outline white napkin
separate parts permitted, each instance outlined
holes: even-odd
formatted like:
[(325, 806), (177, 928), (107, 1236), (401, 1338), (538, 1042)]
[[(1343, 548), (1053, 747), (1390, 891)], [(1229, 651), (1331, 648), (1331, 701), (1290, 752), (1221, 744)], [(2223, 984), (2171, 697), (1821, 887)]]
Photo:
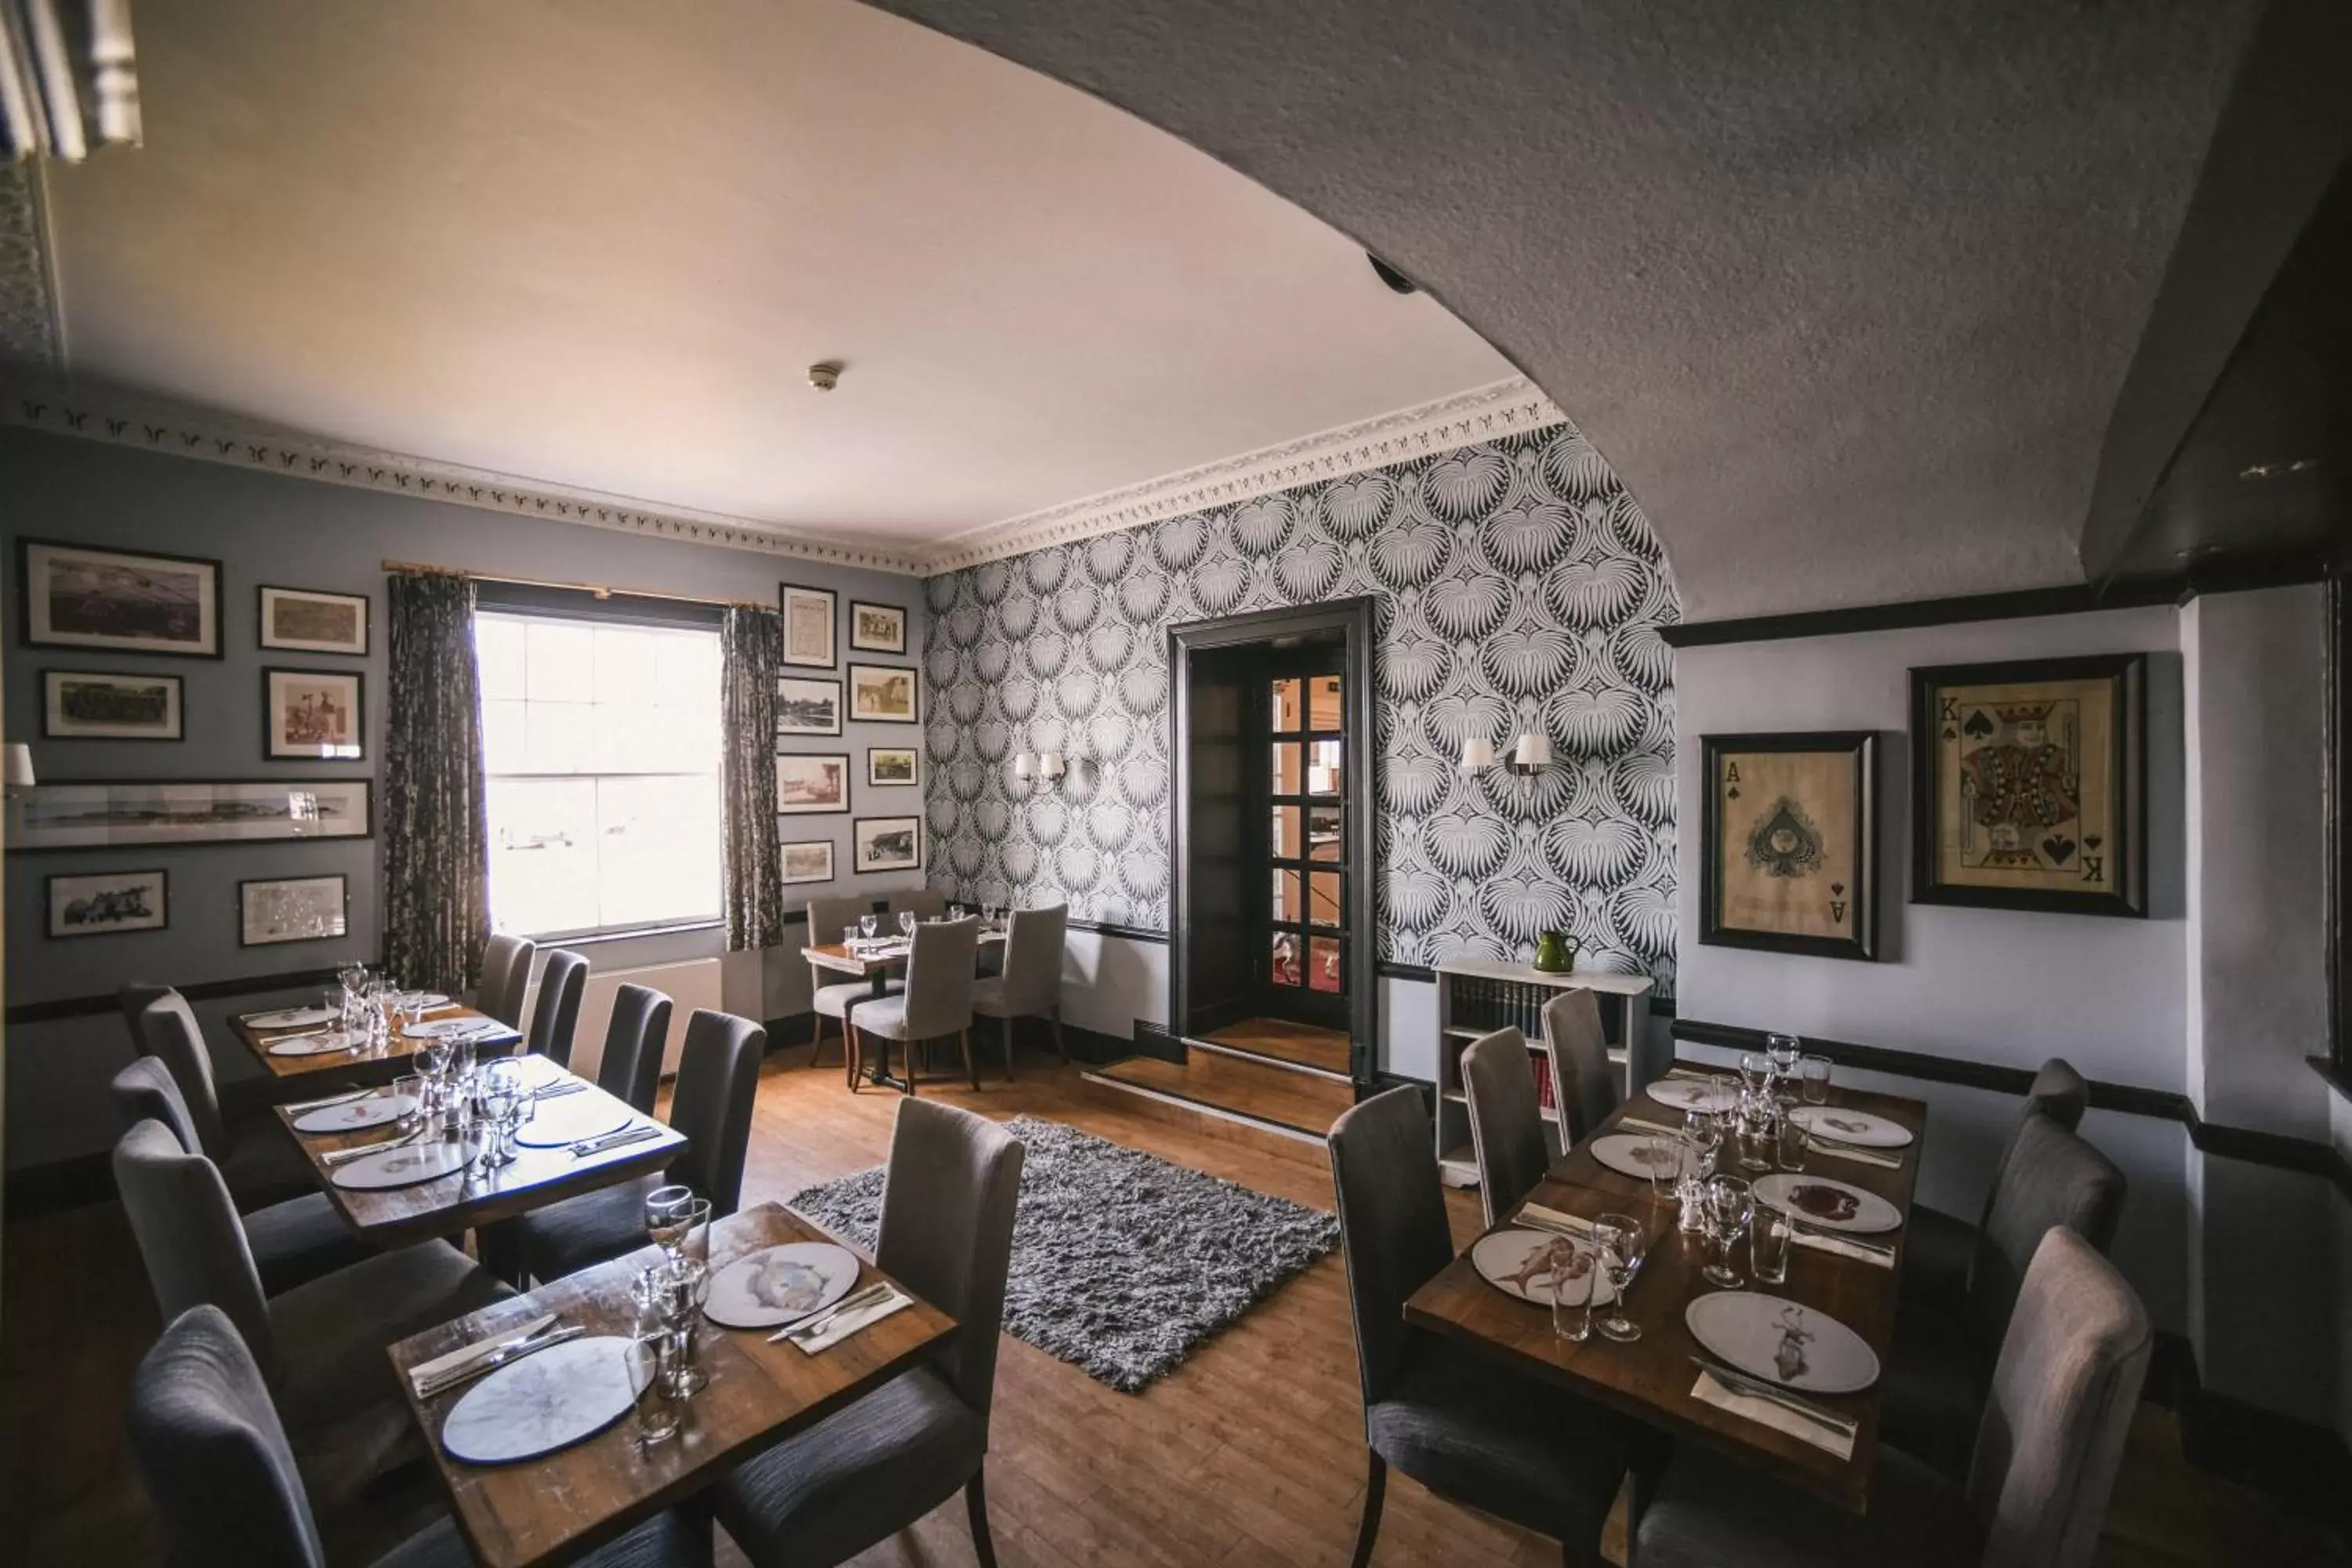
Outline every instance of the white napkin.
[(1792, 1238), (1796, 1245), (1835, 1255), (1853, 1258), (1885, 1268), (1892, 1268), (1895, 1263), (1892, 1256), (1845, 1241), (1834, 1237), (1801, 1229), (1795, 1232)]
[(1665, 1079), (1713, 1082), (1717, 1075), (1691, 1068), (1677, 1067), (1669, 1069), (1664, 1075)]
[(1681, 1129), (1633, 1117), (1626, 1116), (1619, 1119), (1615, 1130), (1620, 1131), (1628, 1130), (1654, 1136), (1679, 1137)]
[(1888, 1169), (1899, 1169), (1902, 1162), (1897, 1158), (1871, 1152), (1828, 1145), (1809, 1137), (1805, 1142), (1809, 1152), (1825, 1157), (1836, 1158)]
[(1592, 1223), (1577, 1215), (1555, 1210), (1544, 1205), (1530, 1202), (1523, 1205), (1519, 1211), (1519, 1217), (1537, 1226), (1567, 1230), (1580, 1236), (1591, 1235)]
[(1827, 1451), (1843, 1460), (1851, 1458), (1855, 1439), (1812, 1422), (1769, 1400), (1748, 1395), (1727, 1387), (1703, 1370), (1690, 1393), (1694, 1399), (1770, 1427)]
[(913, 1298), (895, 1289), (889, 1296), (869, 1306), (836, 1315), (821, 1333), (813, 1338), (793, 1338), (789, 1341), (807, 1354), (816, 1354), (891, 1315), (914, 1304)]
[(420, 1398), (425, 1397), (424, 1385), (442, 1374), (470, 1364), (520, 1339), (541, 1331), (556, 1320), (551, 1312), (496, 1331), (466, 1346), (418, 1363), (407, 1370), (411, 1384)]

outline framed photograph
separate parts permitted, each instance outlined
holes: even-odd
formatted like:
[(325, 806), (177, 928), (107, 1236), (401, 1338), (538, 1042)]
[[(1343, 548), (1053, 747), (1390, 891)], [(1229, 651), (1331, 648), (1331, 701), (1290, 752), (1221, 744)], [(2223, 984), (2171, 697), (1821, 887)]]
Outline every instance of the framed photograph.
[(853, 826), (853, 869), (860, 873), (920, 869), (920, 816), (905, 816), (856, 819)]
[(1910, 901), (2142, 918), (2147, 915), (2145, 818), (2146, 655), (2129, 654), (1912, 669), (1913, 876)]
[(10, 850), (36, 851), (121, 847), (161, 844), (197, 846), (303, 839), (362, 838), (373, 836), (371, 780), (156, 782), (75, 782), (37, 785), (21, 792), (22, 821), (8, 841)]
[(856, 650), (903, 655), (907, 652), (907, 609), (852, 600), (850, 607), (850, 648)]
[(238, 884), (239, 945), (248, 947), (339, 938), (348, 934), (348, 894), (346, 876), (335, 874), (288, 879), (240, 880)]
[(831, 840), (789, 841), (781, 843), (782, 881), (784, 885), (830, 882), (835, 879), (835, 846)]
[(216, 560), (155, 553), (135, 553), (31, 539), (19, 540), (20, 626), (25, 646), (100, 649), (215, 658), (223, 656), (219, 620), (221, 565)]
[(369, 651), (369, 600), (364, 596), (264, 584), (258, 590), (259, 646), (265, 648), (364, 657)]
[(869, 786), (911, 786), (918, 783), (917, 752), (910, 748), (868, 748), (867, 752)]
[(782, 663), (792, 666), (831, 668), (836, 663), (835, 637), (837, 597), (833, 590), (782, 583), (779, 587), (779, 612), (782, 624)]
[(177, 742), (184, 739), (183, 682), (180, 677), (129, 675), (46, 668), (42, 672), (44, 698), (42, 731), (44, 739), (84, 739)]
[(776, 734), (781, 735), (807, 735), (837, 736), (842, 733), (842, 681), (831, 679), (781, 677), (776, 681)]
[(361, 672), (267, 668), (262, 672), (264, 687), (265, 756), (270, 760), (356, 760), (363, 757), (364, 726)]
[(849, 717), (855, 721), (914, 724), (918, 721), (918, 672), (914, 668), (877, 666), (850, 663), (846, 668), (850, 699)]
[(1702, 820), (1701, 942), (1872, 962), (1877, 958), (1876, 841), (1880, 802), (1874, 731), (1715, 735), (1701, 737), (1706, 789)]
[(57, 876), (46, 878), (47, 934), (52, 938), (80, 937), (121, 932), (165, 930), (168, 926), (168, 876), (163, 869)]
[(845, 813), (850, 809), (849, 754), (779, 754), (775, 757), (777, 811), (779, 816)]

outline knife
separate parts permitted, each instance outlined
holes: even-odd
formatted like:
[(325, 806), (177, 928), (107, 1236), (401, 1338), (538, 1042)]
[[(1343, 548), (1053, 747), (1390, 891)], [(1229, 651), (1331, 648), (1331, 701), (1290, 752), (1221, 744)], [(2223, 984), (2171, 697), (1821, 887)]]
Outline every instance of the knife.
[(321, 1165), (331, 1167), (374, 1153), (408, 1146), (421, 1141), (431, 1129), (420, 1128), (415, 1131), (390, 1141), (351, 1147), (324, 1153), (319, 1157)]
[(657, 1137), (660, 1131), (658, 1126), (642, 1125), (572, 1144), (571, 1152), (575, 1157), (583, 1157), (626, 1146)]
[(282, 1108), (289, 1114), (303, 1114), (314, 1110), (322, 1109), (373, 1096), (378, 1091), (372, 1088), (363, 1088), (337, 1095), (306, 1101), (288, 1104)]
[(1792, 1228), (1801, 1235), (1832, 1241), (1891, 1259), (1896, 1251), (1895, 1246), (1864, 1240), (1852, 1234), (1792, 1220)]
[(880, 1280), (855, 1292), (830, 1307), (782, 1329), (768, 1337), (769, 1343), (821, 1333), (843, 1314), (875, 1304), (892, 1293), (893, 1288), (887, 1280)]
[(1811, 1404), (1763, 1381), (1734, 1370), (1705, 1356), (1692, 1355), (1692, 1363), (1736, 1393), (1764, 1400), (1849, 1438), (1858, 1435), (1859, 1422)]
[(424, 1384), (418, 1391), (420, 1398), (430, 1398), (511, 1362), (585, 1334), (584, 1326), (573, 1324), (515, 1342)]

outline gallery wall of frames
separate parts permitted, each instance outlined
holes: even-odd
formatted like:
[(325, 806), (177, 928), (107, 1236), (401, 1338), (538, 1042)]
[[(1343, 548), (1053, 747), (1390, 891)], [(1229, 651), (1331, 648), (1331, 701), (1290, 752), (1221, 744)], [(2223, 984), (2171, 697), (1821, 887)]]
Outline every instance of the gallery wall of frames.
[[(924, 862), (919, 726), (922, 713), (921, 674), (908, 659), (911, 583), (887, 598), (847, 599), (830, 588), (786, 580), (777, 589), (783, 645), (777, 686), (775, 755), (778, 835), (785, 908), (793, 910), (835, 885), (893, 873), (901, 881), (920, 881)], [(837, 830), (843, 817), (849, 818), (846, 838)]]

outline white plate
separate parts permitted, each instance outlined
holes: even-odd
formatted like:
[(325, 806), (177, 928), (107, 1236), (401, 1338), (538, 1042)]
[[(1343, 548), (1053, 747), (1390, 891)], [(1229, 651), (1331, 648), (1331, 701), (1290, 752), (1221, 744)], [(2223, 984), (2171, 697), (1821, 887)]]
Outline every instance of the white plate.
[(1700, 1296), (1686, 1307), (1685, 1322), (1695, 1340), (1722, 1362), (1753, 1376), (1799, 1391), (1830, 1394), (1856, 1393), (1873, 1385), (1881, 1373), (1878, 1358), (1860, 1337), (1843, 1324), (1816, 1310), (1777, 1297), (1745, 1291), (1721, 1291)]
[(859, 1260), (845, 1248), (828, 1243), (794, 1243), (772, 1247), (749, 1255), (721, 1268), (712, 1279), (705, 1312), (714, 1321), (730, 1328), (756, 1329), (782, 1325), (824, 1310), (848, 1294), (860, 1274)]
[(432, 1020), (404, 1026), (401, 1032), (405, 1038), (438, 1038), (504, 1030), (506, 1026), (486, 1017), (464, 1017)]
[(1855, 1110), (1826, 1106), (1800, 1106), (1790, 1110), (1791, 1119), (1807, 1131), (1827, 1140), (1864, 1147), (1889, 1149), (1906, 1147), (1914, 1142), (1913, 1131), (1888, 1119)]
[(1655, 1101), (1684, 1112), (1697, 1110), (1719, 1112), (1732, 1109), (1737, 1100), (1736, 1090), (1717, 1082), (1680, 1079), (1662, 1079), (1646, 1085), (1645, 1092)]
[(297, 1118), (292, 1124), (297, 1132), (325, 1133), (356, 1131), (383, 1125), (399, 1120), (415, 1111), (418, 1102), (414, 1096), (404, 1095), (376, 1095), (314, 1110)]
[(1878, 1234), (1900, 1228), (1901, 1214), (1890, 1202), (1860, 1187), (1825, 1176), (1781, 1173), (1757, 1177), (1750, 1189), (1755, 1201), (1792, 1215), (1810, 1225), (1824, 1229), (1861, 1234)]
[(355, 1033), (335, 1030), (314, 1036), (300, 1037), (278, 1041), (268, 1047), (268, 1055), (284, 1058), (299, 1057), (343, 1051), (364, 1043), (364, 1037)]
[[(1489, 1233), (1473, 1246), (1471, 1256), (1475, 1268), (1490, 1283), (1516, 1298), (1548, 1307), (1554, 1304), (1554, 1282), (1538, 1261), (1551, 1243), (1566, 1239), (1550, 1233), (1528, 1229), (1507, 1228)], [(1580, 1306), (1591, 1293), (1596, 1305), (1607, 1305), (1614, 1296), (1591, 1248), (1579, 1252), (1579, 1260), (1589, 1270), (1568, 1282), (1566, 1305)]]
[(486, 1375), (450, 1409), (442, 1428), (442, 1446), (452, 1458), (473, 1464), (507, 1464), (554, 1452), (597, 1434), (634, 1407), (635, 1394), (626, 1355), (631, 1342), (616, 1335), (577, 1339), (531, 1353)]
[(535, 1115), (520, 1128), (516, 1142), (521, 1147), (555, 1148), (618, 1130), (633, 1119), (635, 1113), (625, 1104), (604, 1096), (581, 1094), (541, 1103)]
[(332, 1184), (349, 1190), (390, 1190), (449, 1176), (464, 1169), (469, 1160), (472, 1145), (431, 1139), (418, 1143), (386, 1149), (377, 1154), (353, 1160), (336, 1168), (331, 1174)]
[(314, 1026), (332, 1022), (337, 1015), (323, 1007), (311, 1006), (285, 1009), (246, 1016), (243, 1021), (249, 1026), (261, 1029), (273, 1029)]
[[(1591, 1140), (1590, 1147), (1595, 1159), (1611, 1171), (1644, 1182), (1650, 1180), (1651, 1169), (1647, 1160), (1652, 1143), (1662, 1142), (1673, 1146), (1677, 1140), (1660, 1138), (1656, 1135), (1615, 1133)], [(1679, 1154), (1671, 1146), (1666, 1155), (1671, 1168), (1679, 1167)]]

